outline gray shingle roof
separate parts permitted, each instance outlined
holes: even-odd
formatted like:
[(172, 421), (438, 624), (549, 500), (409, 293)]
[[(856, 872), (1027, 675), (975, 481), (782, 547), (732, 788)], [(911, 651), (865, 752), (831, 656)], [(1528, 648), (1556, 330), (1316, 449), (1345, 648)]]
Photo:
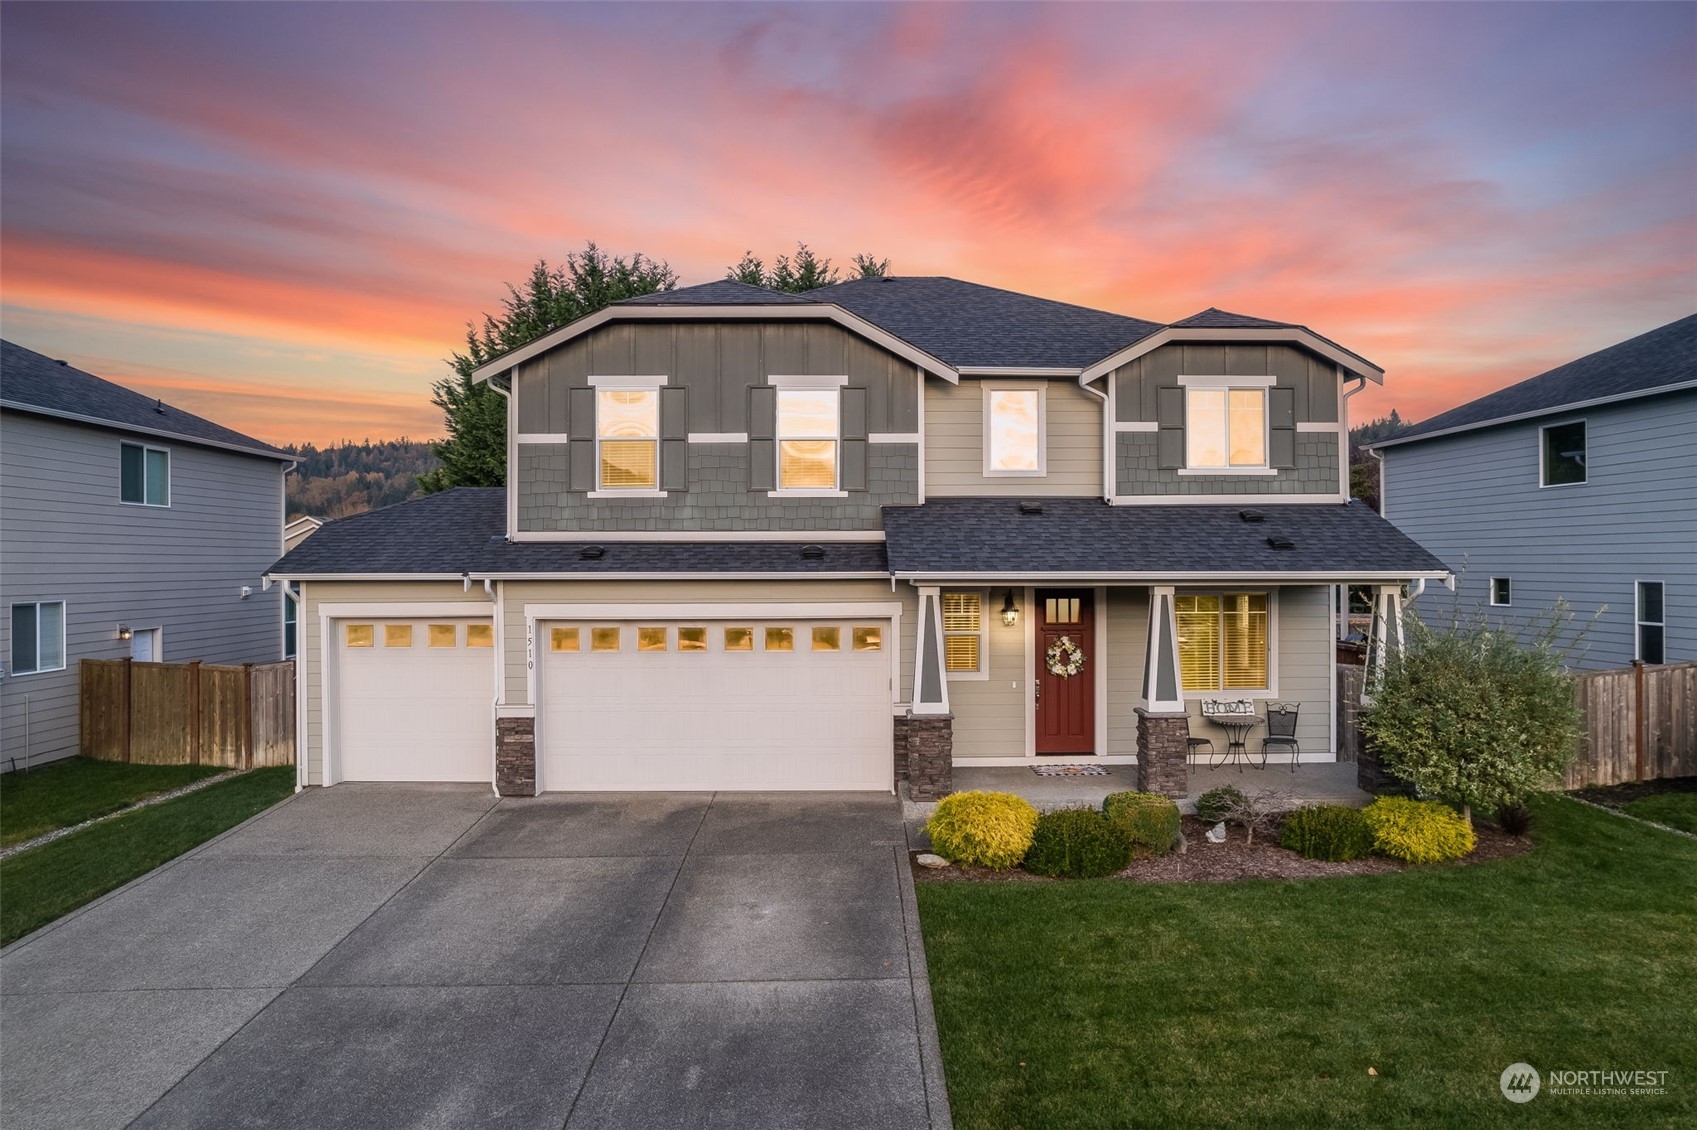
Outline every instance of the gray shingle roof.
[(811, 300), (792, 293), (779, 292), (728, 279), (720, 279), (712, 282), (639, 296), (623, 300), (615, 305), (759, 305), (807, 303)]
[(267, 444), (11, 342), (0, 342), (0, 399), (7, 407), (102, 421), (119, 428), (131, 428), (283, 459), (294, 457)]
[(950, 365), (1049, 368), (1082, 368), (1161, 329), (1157, 323), (944, 277), (885, 276), (861, 278), (805, 292), (806, 299), (834, 303)]
[[(507, 543), (504, 488), (461, 488), (328, 523), (275, 564), (269, 572), (290, 576), (335, 575), (475, 574), (784, 573), (794, 574), (885, 573), (884, 549), (880, 543), (820, 542), (821, 557), (803, 558), (800, 549), (810, 543), (803, 532), (792, 541), (696, 543), (598, 541), (590, 531), (579, 542)], [(600, 558), (584, 558), (581, 550), (595, 544), (603, 549)]]
[(1292, 328), (1295, 324), (1259, 318), (1225, 311), (1211, 307), (1196, 314), (1170, 324), (1174, 328)]
[(1563, 365), (1430, 418), (1375, 447), (1392, 446), (1446, 431), (1483, 426), (1498, 420), (1556, 411), (1574, 404), (1655, 391), (1660, 388), (1697, 381), (1697, 314), (1692, 315)]
[[(1270, 504), (1258, 507), (1206, 505), (1160, 506), (1111, 506), (1096, 498), (1041, 498), (1041, 514), (1021, 513), (1021, 500), (1006, 498), (947, 498), (909, 507), (886, 507), (883, 512), (890, 568), (894, 574), (1159, 573), (1180, 577), (1188, 573), (1323, 573), (1343, 578), (1352, 573), (1415, 573), (1447, 571), (1440, 561), (1364, 504)], [(1247, 510), (1262, 514), (1262, 522), (1246, 522), (1240, 516)], [(1290, 539), (1291, 548), (1273, 548), (1269, 537)]]

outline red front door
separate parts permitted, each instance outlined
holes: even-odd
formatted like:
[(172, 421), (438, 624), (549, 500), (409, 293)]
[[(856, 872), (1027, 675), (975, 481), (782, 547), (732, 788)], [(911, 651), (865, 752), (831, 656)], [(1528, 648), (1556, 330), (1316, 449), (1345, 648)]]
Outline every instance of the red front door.
[[(1037, 697), (1035, 751), (1040, 755), (1094, 754), (1095, 750), (1094, 652), (1092, 593), (1088, 590), (1038, 590), (1035, 597), (1036, 635), (1036, 683)], [(1076, 673), (1067, 676), (1050, 668), (1076, 667)], [(1051, 663), (1051, 649), (1055, 649), (1055, 660)], [(1073, 646), (1061, 645), (1064, 639)]]

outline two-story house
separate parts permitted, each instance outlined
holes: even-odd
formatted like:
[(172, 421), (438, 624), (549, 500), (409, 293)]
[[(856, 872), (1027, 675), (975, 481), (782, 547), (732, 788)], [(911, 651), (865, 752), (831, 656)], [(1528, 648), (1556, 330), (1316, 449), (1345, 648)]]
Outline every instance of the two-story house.
[(1200, 716), (1203, 700), (1295, 703), (1304, 759), (1333, 757), (1339, 586), (1373, 584), (1393, 604), (1407, 583), (1447, 577), (1445, 566), (1347, 493), (1347, 399), (1382, 371), (1307, 328), (1211, 310), (1169, 326), (944, 278), (865, 278), (794, 296), (722, 281), (626, 301), (563, 327), (476, 371), (508, 399), (508, 489), (460, 489), (327, 525), (273, 567), (302, 601), (302, 784), (374, 779), (490, 781), (503, 795), (562, 790), (890, 789), (903, 780), (917, 799), (948, 791), (952, 765), (1032, 765), (1046, 758), (1136, 763), (1145, 786), (1183, 794), (1187, 728), (1219, 737)]
[(265, 592), (261, 577), (283, 548), (284, 477), (294, 457), (257, 440), (7, 341), (0, 344), (0, 648), (0, 770), (72, 756), (79, 751), (78, 661), (84, 658), (241, 664), (278, 661), (284, 650), (283, 606), (278, 592)]
[(1583, 636), (1564, 639), (1576, 666), (1605, 669), (1697, 659), (1697, 315), (1692, 315), (1454, 408), (1374, 447), (1383, 462), (1382, 507), (1387, 518), (1445, 562), (1460, 577), (1458, 593), (1466, 608), (1481, 608), (1492, 623), (1529, 634), (1561, 599), (1571, 606)]

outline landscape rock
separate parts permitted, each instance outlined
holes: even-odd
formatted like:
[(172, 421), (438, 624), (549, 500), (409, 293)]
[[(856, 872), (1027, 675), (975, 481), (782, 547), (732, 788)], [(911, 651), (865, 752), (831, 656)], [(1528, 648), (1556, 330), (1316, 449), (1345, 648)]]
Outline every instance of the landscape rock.
[(917, 856), (916, 861), (920, 866), (935, 869), (946, 868), (950, 866), (949, 861), (939, 855), (932, 853), (922, 853)]

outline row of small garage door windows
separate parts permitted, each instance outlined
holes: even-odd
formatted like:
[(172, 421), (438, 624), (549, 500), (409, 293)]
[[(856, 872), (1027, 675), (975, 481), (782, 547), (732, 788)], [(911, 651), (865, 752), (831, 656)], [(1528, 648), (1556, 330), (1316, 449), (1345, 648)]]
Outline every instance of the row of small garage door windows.
[[(428, 624), (425, 635), (427, 646), (434, 648), (453, 648), (459, 646), (460, 626), (452, 624)], [(387, 648), (408, 648), (414, 646), (414, 624), (384, 624), (383, 629), (383, 646)], [(348, 648), (367, 648), (375, 646), (375, 626), (371, 624), (348, 623), (345, 627), (345, 641)], [(464, 627), (464, 646), (471, 648), (489, 648), (493, 646), (493, 627), (488, 624), (471, 624)]]
[[(675, 650), (682, 652), (704, 652), (708, 650), (708, 628), (701, 626), (681, 626), (674, 629), (662, 626), (642, 626), (635, 629), (637, 651), (660, 652), (673, 650), (673, 634), (675, 630)], [(623, 649), (624, 630), (615, 625), (584, 630), (577, 627), (555, 627), (550, 630), (549, 647), (554, 652), (576, 652), (584, 649), (584, 635), (588, 637), (588, 651), (614, 653)], [(759, 634), (766, 652), (790, 652), (796, 649), (796, 632), (792, 626), (766, 626)], [(730, 626), (721, 629), (723, 650), (727, 652), (754, 652), (757, 635), (755, 628)], [(845, 638), (843, 628), (836, 626), (816, 626), (811, 629), (811, 650), (831, 652), (844, 650)], [(847, 636), (848, 646), (855, 651), (877, 651), (881, 649), (882, 627), (873, 625), (851, 627)]]

